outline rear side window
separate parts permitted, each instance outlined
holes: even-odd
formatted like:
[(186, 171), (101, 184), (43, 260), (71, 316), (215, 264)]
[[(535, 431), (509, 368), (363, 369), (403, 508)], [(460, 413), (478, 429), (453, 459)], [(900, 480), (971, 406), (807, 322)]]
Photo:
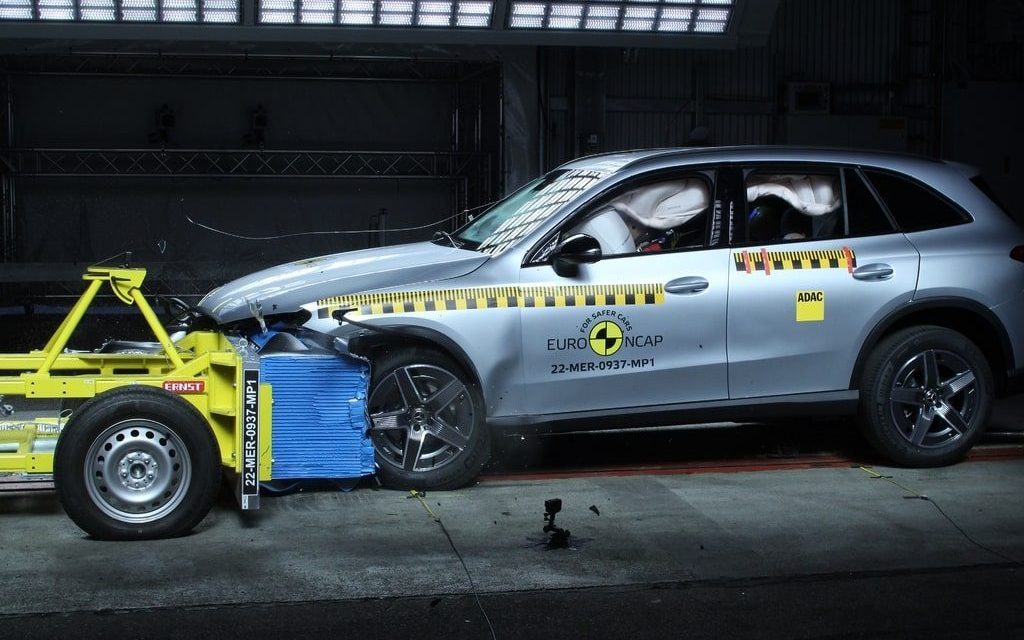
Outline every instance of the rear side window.
[(765, 167), (751, 170), (745, 178), (746, 200), (746, 243), (769, 244), (807, 240), (819, 240), (844, 237), (845, 233), (845, 218), (839, 170), (835, 168), (810, 166), (805, 169), (790, 167), (776, 169)]
[(848, 209), (849, 236), (866, 236), (892, 232), (893, 228), (891, 222), (875, 197), (855, 170), (843, 169)]
[(966, 214), (939, 196), (923, 186), (909, 180), (891, 174), (870, 170), (865, 173), (896, 221), (901, 231), (910, 232), (951, 226), (971, 221)]

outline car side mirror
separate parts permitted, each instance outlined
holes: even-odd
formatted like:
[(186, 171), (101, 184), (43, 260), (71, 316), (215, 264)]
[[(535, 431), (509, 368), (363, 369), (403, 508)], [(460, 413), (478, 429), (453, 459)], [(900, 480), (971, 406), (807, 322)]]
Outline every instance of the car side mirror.
[(594, 238), (585, 234), (576, 234), (562, 241), (556, 248), (552, 254), (552, 266), (557, 275), (564, 277), (573, 277), (579, 274), (579, 265), (594, 263), (601, 259), (602, 254), (599, 242)]

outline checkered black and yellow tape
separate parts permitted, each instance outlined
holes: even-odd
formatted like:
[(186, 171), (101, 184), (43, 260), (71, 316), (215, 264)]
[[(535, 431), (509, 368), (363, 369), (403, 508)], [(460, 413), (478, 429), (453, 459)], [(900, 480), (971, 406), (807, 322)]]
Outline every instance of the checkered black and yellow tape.
[(356, 309), (352, 314), (367, 315), (504, 308), (539, 308), (662, 304), (664, 300), (664, 289), (662, 284), (618, 284), (614, 285), (537, 286), (513, 286), (391, 292), (371, 294), (360, 294), (327, 298), (318, 301), (318, 318), (329, 318), (336, 311), (344, 309)]
[(785, 251), (749, 250), (740, 251), (733, 254), (735, 270), (750, 273), (760, 271), (768, 275), (773, 271), (811, 269), (845, 269), (851, 272), (856, 266), (856, 258), (854, 253), (848, 246), (837, 249), (810, 251)]

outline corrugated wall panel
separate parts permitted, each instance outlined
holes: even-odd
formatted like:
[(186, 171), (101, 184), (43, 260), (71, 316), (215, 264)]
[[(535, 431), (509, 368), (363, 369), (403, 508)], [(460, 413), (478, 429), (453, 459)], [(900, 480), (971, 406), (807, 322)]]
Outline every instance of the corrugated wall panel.
[(548, 69), (547, 78), (548, 91), (551, 96), (568, 96), (571, 90), (573, 74), (573, 50), (569, 48), (552, 47), (544, 49), (545, 63)]
[(768, 46), (773, 55), (781, 59), (780, 73), (783, 79), (846, 83), (876, 83), (889, 81), (892, 77), (893, 64), (899, 42), (902, 11), (902, 3), (897, 0), (787, 0), (780, 4), (774, 30)]
[(548, 113), (547, 129), (548, 133), (548, 143), (546, 149), (547, 168), (553, 168), (571, 159), (573, 155), (569, 113), (564, 110), (550, 109)]
[(700, 54), (705, 58), (700, 65), (706, 70), (705, 77), (706, 89), (709, 99), (725, 99), (769, 101), (773, 100), (776, 92), (776, 74), (777, 55), (766, 48), (759, 47), (719, 52), (708, 52)]
[(636, 98), (681, 98), (690, 96), (692, 83), (691, 64), (693, 60), (694, 51), (644, 49), (642, 50), (615, 50), (600, 54), (607, 56), (606, 90), (608, 96), (616, 96)]
[(711, 142), (716, 145), (769, 144), (773, 142), (773, 137), (774, 118), (768, 115), (732, 114), (709, 114), (706, 119), (706, 125), (710, 128), (712, 137)]
[(685, 145), (689, 133), (692, 128), (692, 115), (686, 112), (609, 112), (606, 117), (606, 150), (613, 151), (642, 148), (680, 146)]

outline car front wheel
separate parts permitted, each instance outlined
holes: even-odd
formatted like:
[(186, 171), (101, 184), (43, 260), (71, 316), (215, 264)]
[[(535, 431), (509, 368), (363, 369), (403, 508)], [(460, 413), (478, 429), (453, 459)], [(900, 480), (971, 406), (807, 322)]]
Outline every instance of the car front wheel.
[(486, 425), (483, 399), (478, 386), (449, 356), (431, 349), (415, 347), (391, 351), (375, 359), (368, 405), (371, 419), (371, 437), (375, 448), (378, 476), (384, 485), (392, 488), (447, 490), (464, 486), (474, 479), (487, 461), (490, 451), (490, 434)]
[(991, 370), (983, 354), (974, 343), (959, 333), (941, 327), (921, 326), (901, 330), (884, 339), (874, 350), (867, 363), (861, 385), (861, 423), (866, 436), (879, 452), (897, 464), (916, 467), (940, 466), (961, 460), (983, 431), (991, 412), (993, 384)]

